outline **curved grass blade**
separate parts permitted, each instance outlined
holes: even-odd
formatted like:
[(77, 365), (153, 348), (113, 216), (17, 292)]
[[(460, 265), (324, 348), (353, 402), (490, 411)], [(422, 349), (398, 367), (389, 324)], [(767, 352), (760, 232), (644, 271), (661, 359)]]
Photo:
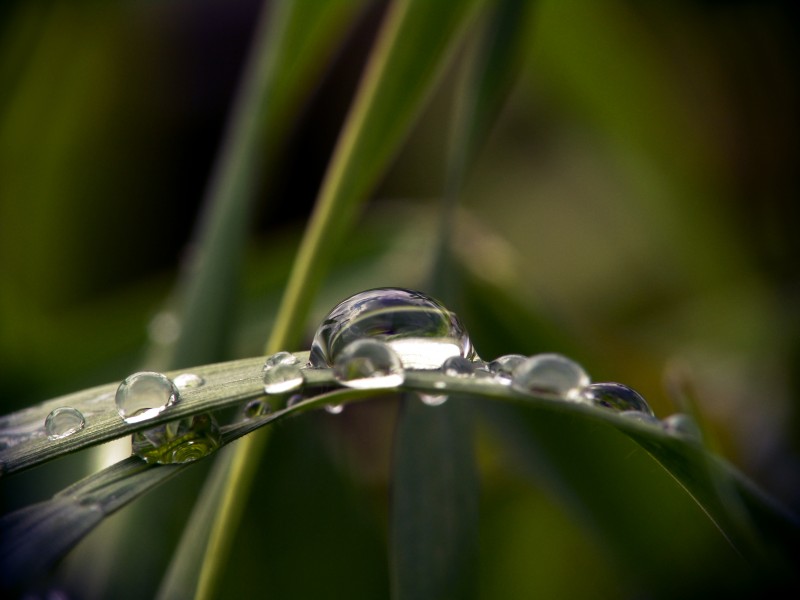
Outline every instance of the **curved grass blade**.
[[(117, 382), (62, 396), (0, 418), (0, 475), (5, 476), (84, 448), (131, 434), (158, 424), (192, 415), (238, 405), (247, 400), (263, 395), (262, 369), (264, 357), (247, 359), (167, 372), (167, 376), (173, 378), (180, 374), (192, 372), (206, 381), (201, 387), (182, 389), (180, 401), (159, 415), (145, 422), (131, 424), (124, 422), (117, 412), (114, 395), (119, 383)], [(65, 438), (49, 440), (44, 426), (46, 417), (54, 408), (72, 406), (84, 415), (86, 422), (85, 428)], [(308, 353), (297, 353), (299, 361), (306, 361)]]

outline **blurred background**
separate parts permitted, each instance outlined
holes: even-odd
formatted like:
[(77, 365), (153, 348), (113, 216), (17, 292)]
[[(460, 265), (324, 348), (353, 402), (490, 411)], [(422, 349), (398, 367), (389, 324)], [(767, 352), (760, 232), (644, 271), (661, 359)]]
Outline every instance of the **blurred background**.
[[(800, 204), (797, 54), (798, 10), (792, 1), (744, 1), (544, 0), (534, 3), (519, 79), (466, 181), (454, 242), (462, 282), (456, 308), (484, 360), (506, 353), (564, 352), (582, 363), (597, 381), (620, 381), (642, 392), (660, 418), (686, 408), (680, 403), (690, 395), (712, 446), (785, 504), (800, 509), (800, 464), (797, 459), (800, 391)], [(147, 361), (146, 346), (164, 343), (158, 319), (190, 250), (190, 241), (261, 4), (255, 0), (59, 1), (5, 1), (0, 8), (0, 409), (5, 413), (52, 396), (124, 377)], [(260, 354), (301, 233), (385, 8), (369, 2), (341, 32), (341, 42), (294, 115), (290, 130), (258, 190), (239, 302), (227, 325), (233, 334), (225, 359)], [(324, 526), (331, 541), (363, 528), (363, 540), (327, 563), (333, 573), (359, 562), (364, 597), (385, 584), (386, 566), (370, 550), (385, 543), (385, 498), (394, 404), (378, 403), (347, 412), (335, 424), (324, 414), (276, 433), (273, 479), (255, 494), (269, 513), (298, 506), (287, 498), (314, 496), (291, 474), (312, 468), (321, 492), (344, 498), (338, 526)], [(437, 203), (443, 186), (457, 59), (375, 194), (351, 242), (340, 251), (315, 309), (315, 319), (351, 292), (382, 285), (422, 286), (436, 232)], [(575, 523), (546, 497), (512, 477), (489, 443), (480, 446), (484, 482), (482, 538), (486, 545), (483, 584), (486, 597), (530, 597), (521, 573), (535, 562), (554, 595), (585, 591), (616, 593), (627, 585), (619, 571), (609, 570)], [(49, 496), (87, 467), (74, 460), (57, 468), (43, 467), (3, 485), (3, 511)], [(160, 565), (169, 555), (205, 468), (200, 466), (170, 492), (185, 504), (179, 516), (163, 514), (164, 552), (148, 559)], [(520, 540), (553, 529), (560, 543), (518, 560)], [(294, 556), (305, 533), (277, 527), (281, 555)], [(278, 598), (294, 571), (276, 559), (270, 581)], [(259, 568), (257, 554), (246, 552), (237, 572)], [(585, 581), (567, 576), (577, 565), (587, 570)], [(154, 511), (158, 500), (145, 499), (141, 511)], [(249, 531), (241, 546), (259, 546)]]

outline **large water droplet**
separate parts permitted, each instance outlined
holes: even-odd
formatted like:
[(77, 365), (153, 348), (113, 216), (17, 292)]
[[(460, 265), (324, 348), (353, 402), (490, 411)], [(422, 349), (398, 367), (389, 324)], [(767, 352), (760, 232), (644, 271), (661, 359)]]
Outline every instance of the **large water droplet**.
[(173, 382), (178, 389), (197, 388), (202, 386), (205, 384), (205, 380), (201, 377), (193, 373), (181, 373), (173, 379)]
[(653, 416), (655, 415), (644, 398), (637, 392), (631, 388), (622, 384), (609, 382), (607, 383), (597, 383), (587, 386), (582, 393), (583, 398), (589, 403), (595, 406), (607, 408), (617, 411), (638, 411)]
[(372, 389), (396, 387), (402, 384), (404, 380), (403, 364), (397, 353), (388, 344), (372, 339), (361, 339), (353, 342), (337, 353), (337, 358), (334, 367), (334, 377), (343, 385), (353, 388), (366, 389)]
[(325, 411), (330, 414), (334, 415), (338, 415), (344, 412), (344, 405), (340, 403), (341, 404), (328, 404), (324, 406)]
[(264, 389), (266, 394), (281, 394), (293, 391), (303, 386), (303, 378), (300, 364), (297, 358), (289, 352), (279, 352), (266, 359), (264, 366), (263, 373)]
[(451, 312), (436, 300), (422, 293), (399, 288), (380, 288), (362, 292), (348, 298), (336, 306), (323, 321), (316, 333), (312, 345), (310, 360), (312, 366), (320, 368), (332, 366), (337, 362), (339, 353), (353, 341), (361, 339), (375, 339), (388, 343), (397, 354), (406, 368), (429, 369), (438, 369), (448, 357), (459, 356), (471, 360), (476, 356), (466, 331), (455, 314)]
[(115, 400), (118, 412), (127, 423), (135, 423), (151, 419), (179, 401), (180, 397), (177, 388), (171, 380), (161, 373), (153, 372), (139, 372), (133, 374), (124, 380), (117, 389)]
[(533, 355), (519, 364), (514, 369), (512, 375), (512, 386), (518, 390), (538, 396), (565, 399), (576, 401), (581, 401), (581, 390), (590, 383), (590, 379), (582, 367), (573, 361), (559, 354), (551, 353)]
[(150, 429), (134, 433), (132, 437), (132, 448), (134, 453), (149, 463), (169, 464), (190, 462), (204, 457), (210, 454), (220, 447), (222, 440), (219, 428), (215, 418), (210, 414), (199, 414), (160, 425)]
[(85, 419), (83, 414), (75, 408), (69, 407), (59, 407), (50, 412), (45, 419), (45, 430), (49, 439), (53, 440), (67, 437), (83, 429), (85, 425)]

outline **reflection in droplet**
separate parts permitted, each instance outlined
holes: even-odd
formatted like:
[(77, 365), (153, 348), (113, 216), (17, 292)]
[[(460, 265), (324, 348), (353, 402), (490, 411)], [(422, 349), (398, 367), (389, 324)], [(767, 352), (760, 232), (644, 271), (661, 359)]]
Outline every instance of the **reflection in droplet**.
[(657, 418), (651, 414), (647, 413), (637, 410), (625, 410), (618, 413), (623, 417), (651, 425), (655, 425), (660, 426), (661, 422)]
[(263, 370), (264, 391), (268, 394), (281, 394), (299, 389), (303, 384), (303, 378), (300, 364), (297, 358), (289, 352), (279, 352), (266, 359)]
[(631, 388), (619, 383), (606, 382), (592, 384), (583, 389), (582, 396), (585, 401), (595, 406), (611, 409), (617, 411), (638, 411), (652, 416), (654, 413), (644, 398), (637, 392)]
[(667, 417), (662, 420), (662, 426), (667, 433), (673, 435), (690, 439), (697, 441), (702, 441), (702, 433), (696, 421), (690, 415), (682, 413), (677, 413)]
[(133, 374), (122, 381), (116, 392), (115, 401), (119, 415), (128, 423), (135, 423), (151, 419), (179, 401), (180, 397), (178, 390), (171, 380), (161, 373), (153, 372), (139, 372)]
[(387, 343), (367, 338), (354, 341), (338, 353), (336, 362), (334, 366), (334, 376), (342, 385), (353, 388), (364, 389), (393, 388), (401, 385), (404, 380), (403, 364), (395, 351)]
[(201, 377), (193, 373), (183, 373), (173, 378), (173, 382), (178, 389), (197, 388), (202, 386), (205, 384), (205, 380)]
[(388, 343), (397, 354), (406, 368), (423, 369), (438, 369), (448, 357), (459, 356), (471, 360), (476, 356), (466, 331), (455, 314), (451, 312), (436, 300), (422, 293), (399, 288), (379, 288), (355, 294), (334, 307), (317, 330), (313, 341), (309, 363), (316, 368), (332, 367), (338, 360), (339, 353), (352, 342), (361, 339), (374, 339)]
[(326, 412), (333, 415), (337, 415), (341, 414), (344, 410), (344, 404), (327, 404), (324, 408)]
[(565, 399), (575, 401), (581, 401), (581, 390), (590, 383), (589, 377), (580, 365), (570, 359), (559, 354), (551, 353), (545, 353), (532, 356), (526, 359), (515, 367), (512, 374), (512, 386), (520, 391), (543, 397)]
[(519, 354), (507, 354), (499, 357), (487, 364), (489, 372), (494, 374), (496, 378), (499, 382), (509, 384), (512, 379), (512, 374), (514, 369), (528, 358), (526, 356)]
[(471, 377), (475, 372), (475, 366), (472, 361), (460, 356), (454, 356), (447, 359), (442, 365), (441, 370), (445, 375), (453, 377)]
[(445, 403), (448, 399), (448, 395), (432, 395), (422, 393), (418, 394), (421, 401), (428, 406), (433, 406), (431, 407), (439, 406)]
[(265, 415), (270, 414), (272, 410), (271, 405), (262, 399), (255, 399), (248, 401), (244, 408), (244, 413), (245, 417), (250, 419)]
[(222, 442), (221, 434), (215, 418), (210, 414), (201, 414), (162, 424), (144, 431), (135, 432), (132, 437), (132, 447), (134, 454), (149, 463), (170, 464), (191, 462), (207, 456), (219, 448)]
[(83, 413), (72, 407), (59, 407), (50, 412), (45, 419), (45, 430), (49, 439), (53, 440), (67, 437), (83, 429), (85, 425), (85, 419)]

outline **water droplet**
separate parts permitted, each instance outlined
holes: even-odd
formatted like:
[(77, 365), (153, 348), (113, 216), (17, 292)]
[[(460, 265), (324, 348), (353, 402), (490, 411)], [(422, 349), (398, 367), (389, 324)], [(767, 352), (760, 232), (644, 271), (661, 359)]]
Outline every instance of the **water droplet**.
[(302, 394), (294, 394), (290, 396), (286, 403), (286, 407), (289, 408), (294, 406), (305, 400)]
[(344, 410), (344, 404), (329, 404), (324, 407), (326, 412), (333, 415), (337, 415), (341, 414)]
[(528, 358), (526, 356), (519, 354), (509, 354), (498, 357), (487, 365), (489, 371), (495, 375), (496, 379), (502, 383), (510, 384), (512, 380), (512, 374), (514, 369)]
[(47, 416), (45, 422), (45, 430), (49, 439), (54, 440), (67, 437), (83, 429), (85, 425), (85, 419), (83, 414), (75, 408), (69, 407), (59, 407), (50, 412)]
[(682, 413), (678, 413), (666, 417), (662, 422), (662, 426), (667, 433), (677, 436), (692, 439), (698, 442), (702, 440), (702, 433), (696, 421), (689, 415)]
[(169, 464), (190, 462), (204, 457), (210, 454), (220, 447), (222, 440), (219, 428), (215, 418), (210, 414), (200, 414), (159, 425), (150, 429), (134, 433), (132, 437), (132, 449), (135, 454), (149, 463)]
[(404, 380), (403, 365), (397, 353), (386, 343), (372, 339), (361, 339), (353, 342), (338, 353), (334, 370), (334, 377), (343, 385), (353, 388), (366, 389), (389, 388), (396, 387), (402, 384)]
[(197, 388), (202, 386), (205, 384), (205, 380), (201, 377), (192, 373), (182, 373), (174, 378), (173, 382), (178, 389)]
[(245, 417), (250, 419), (266, 415), (271, 413), (272, 409), (270, 405), (262, 399), (255, 399), (248, 402), (247, 403), (244, 408), (244, 413)]
[(178, 402), (180, 398), (178, 390), (172, 381), (163, 374), (155, 372), (139, 372), (133, 374), (122, 381), (116, 392), (115, 401), (119, 415), (128, 423), (136, 423), (150, 419), (154, 417)]
[(583, 398), (589, 403), (595, 406), (607, 408), (617, 411), (638, 411), (653, 416), (654, 414), (644, 398), (637, 392), (631, 388), (622, 384), (608, 382), (610, 383), (597, 383), (587, 386), (582, 393)]
[(582, 367), (573, 361), (559, 354), (551, 353), (535, 355), (526, 359), (515, 367), (512, 374), (512, 386), (518, 390), (538, 396), (580, 401), (580, 391), (590, 383), (590, 379)]
[(453, 377), (467, 377), (472, 376), (475, 372), (475, 367), (472, 361), (460, 356), (453, 356), (447, 359), (446, 359), (441, 368), (441, 370), (445, 375)]
[(279, 365), (291, 365), (298, 364), (299, 361), (292, 353), (284, 351), (280, 351), (268, 357), (265, 361), (263, 369), (265, 371)]
[(281, 394), (299, 389), (303, 384), (303, 378), (300, 364), (297, 358), (292, 354), (288, 352), (279, 352), (267, 358), (264, 365), (263, 372), (264, 389), (266, 394)]
[(472, 360), (476, 356), (466, 331), (455, 314), (451, 312), (436, 300), (422, 293), (399, 288), (379, 288), (355, 294), (334, 307), (317, 330), (312, 345), (310, 360), (312, 366), (322, 368), (333, 366), (338, 360), (338, 354), (353, 341), (361, 339), (374, 339), (388, 343), (397, 354), (406, 368), (425, 369), (438, 369), (448, 357), (459, 356)]
[(418, 395), (421, 401), (428, 406), (433, 406), (431, 407), (439, 406), (445, 403), (448, 399), (448, 395), (432, 395), (420, 393)]

